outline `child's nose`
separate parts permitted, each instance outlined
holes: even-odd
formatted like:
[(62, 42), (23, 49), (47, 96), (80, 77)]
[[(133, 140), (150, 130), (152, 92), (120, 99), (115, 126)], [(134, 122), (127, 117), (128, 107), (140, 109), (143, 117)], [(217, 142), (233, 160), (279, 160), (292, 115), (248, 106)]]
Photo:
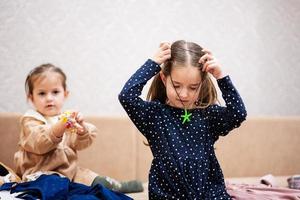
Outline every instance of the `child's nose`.
[(183, 98), (183, 99), (188, 97), (188, 90), (186, 89), (182, 89), (181, 93), (180, 94), (181, 98)]
[(48, 101), (54, 100), (53, 99), (53, 95), (51, 94), (47, 94), (46, 99)]

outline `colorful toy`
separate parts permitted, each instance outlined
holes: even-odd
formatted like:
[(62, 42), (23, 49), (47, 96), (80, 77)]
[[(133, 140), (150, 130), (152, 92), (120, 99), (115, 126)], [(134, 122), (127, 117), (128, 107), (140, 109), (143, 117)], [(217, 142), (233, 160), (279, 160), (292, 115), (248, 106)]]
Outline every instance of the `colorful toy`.
[(65, 126), (68, 132), (75, 133), (77, 132), (76, 125), (75, 127), (76, 120), (75, 120), (73, 112), (69, 111), (66, 111), (64, 112), (60, 115), (59, 120), (63, 122), (64, 124), (65, 122)]

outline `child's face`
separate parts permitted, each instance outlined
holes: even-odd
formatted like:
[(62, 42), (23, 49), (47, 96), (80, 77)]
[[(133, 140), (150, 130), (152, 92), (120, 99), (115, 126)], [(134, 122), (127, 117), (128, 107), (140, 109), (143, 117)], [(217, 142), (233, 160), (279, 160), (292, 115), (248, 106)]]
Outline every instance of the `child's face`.
[(68, 96), (68, 92), (64, 90), (62, 80), (62, 78), (60, 74), (55, 72), (45, 72), (43, 75), (35, 80), (33, 84), (33, 88), (32, 95), (29, 97), (38, 112), (40, 112), (43, 116), (47, 116), (48, 117), (57, 115), (61, 113), (61, 110), (66, 97)]
[[(191, 109), (195, 107), (195, 103), (198, 99), (199, 92), (200, 88), (201, 80), (199, 68), (191, 66), (175, 66), (177, 67), (173, 67), (171, 72), (171, 76), (167, 76), (167, 77), (160, 73), (162, 79), (166, 87), (166, 91), (168, 99), (168, 104), (174, 107)], [(171, 81), (171, 77), (172, 77), (172, 81), (173, 79), (174, 87)]]

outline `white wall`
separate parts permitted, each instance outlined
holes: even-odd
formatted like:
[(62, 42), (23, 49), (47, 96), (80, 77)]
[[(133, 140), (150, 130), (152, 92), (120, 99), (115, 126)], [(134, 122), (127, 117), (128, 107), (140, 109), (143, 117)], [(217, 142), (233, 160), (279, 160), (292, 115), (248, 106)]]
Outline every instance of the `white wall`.
[(103, 115), (126, 115), (117, 99), (118, 94), (129, 76), (149, 57), (153, 55), (160, 41), (174, 41), (178, 39), (184, 39), (196, 42), (203, 46), (212, 50), (229, 73), (245, 101), (250, 116), (272, 115), (300, 115), (300, 85), (299, 81), (300, 71), (299, 63), (300, 59), (300, 0), (270, 0), (266, 1), (256, 0), (213, 0), (207, 1), (193, 0), (114, 0), (53, 0), (49, 1), (19, 0), (0, 0), (0, 112), (24, 112), (28, 107), (25, 97), (24, 86), (25, 77), (32, 68), (43, 63), (50, 62), (62, 68), (68, 76), (68, 84), (71, 94), (65, 108), (80, 109), (84, 114)]

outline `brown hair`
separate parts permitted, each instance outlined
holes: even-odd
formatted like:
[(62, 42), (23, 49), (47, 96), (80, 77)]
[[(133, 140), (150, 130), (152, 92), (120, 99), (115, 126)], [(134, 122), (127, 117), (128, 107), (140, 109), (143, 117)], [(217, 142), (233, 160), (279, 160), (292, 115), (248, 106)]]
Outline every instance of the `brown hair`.
[[(192, 42), (187, 42), (183, 40), (175, 41), (171, 46), (171, 58), (164, 63), (162, 67), (162, 72), (166, 77), (170, 75), (172, 68), (179, 64), (184, 65), (188, 64), (195, 67), (199, 67), (199, 72), (201, 79), (201, 84), (197, 104), (200, 108), (204, 108), (217, 102), (217, 94), (216, 89), (212, 81), (207, 72), (203, 72), (201, 69), (203, 65), (199, 63), (199, 59), (204, 55), (203, 48), (197, 44)], [(163, 83), (159, 74), (157, 74), (154, 78), (147, 95), (147, 100), (152, 100), (150, 101), (157, 100), (161, 102), (161, 103), (165, 103), (167, 99), (166, 89)]]
[(66, 89), (66, 78), (67, 80), (65, 73), (60, 68), (53, 65), (54, 64), (46, 63), (48, 64), (43, 64), (31, 70), (29, 74), (27, 76), (25, 83), (25, 91), (28, 98), (31, 94), (32, 96), (34, 82), (44, 73), (49, 71), (51, 72), (55, 72), (61, 75), (63, 87), (65, 91)]

